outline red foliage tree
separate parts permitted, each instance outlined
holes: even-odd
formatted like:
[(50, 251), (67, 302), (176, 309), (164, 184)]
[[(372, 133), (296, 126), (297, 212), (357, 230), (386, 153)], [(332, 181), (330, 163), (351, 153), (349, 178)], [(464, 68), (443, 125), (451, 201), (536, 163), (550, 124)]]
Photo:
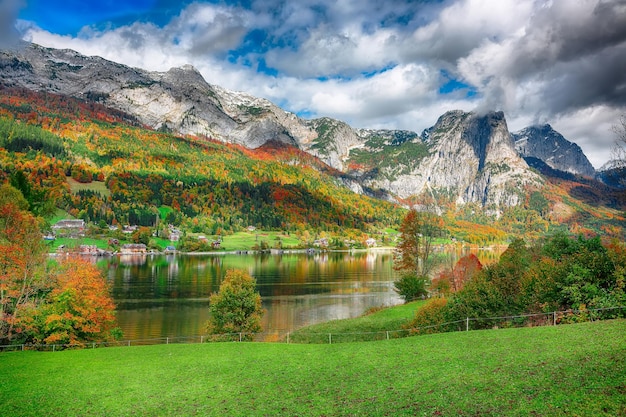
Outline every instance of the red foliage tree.
[(456, 292), (462, 289), (466, 282), (472, 278), (476, 273), (482, 269), (483, 265), (474, 254), (470, 254), (461, 258), (456, 264), (452, 272), (450, 286), (452, 292)]

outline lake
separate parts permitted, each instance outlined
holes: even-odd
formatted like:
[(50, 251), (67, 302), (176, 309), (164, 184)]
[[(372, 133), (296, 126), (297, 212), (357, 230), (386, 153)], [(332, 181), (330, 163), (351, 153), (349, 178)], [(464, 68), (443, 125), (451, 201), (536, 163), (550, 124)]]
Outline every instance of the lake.
[(126, 339), (141, 339), (161, 337), (192, 336), (204, 334), (204, 325), (208, 318), (208, 300), (211, 293), (216, 292), (227, 270), (235, 268), (245, 270), (256, 278), (264, 310), (263, 331), (286, 331), (321, 322), (359, 316), (372, 307), (395, 305), (402, 301), (392, 288), (396, 276), (390, 251), (356, 252), (298, 253), (278, 255), (165, 255), (123, 256), (108, 258), (100, 263), (106, 272), (117, 307), (117, 319)]
[[(372, 250), (351, 252), (293, 253), (278, 255), (236, 255), (232, 254), (210, 255), (120, 255), (100, 261), (112, 288), (113, 297), (117, 306), (117, 319), (126, 339), (140, 339), (202, 335), (208, 316), (208, 302), (210, 294), (217, 291), (226, 271), (233, 268), (245, 270), (256, 278), (264, 309), (263, 330), (269, 332), (286, 332), (305, 326), (331, 320), (356, 317), (373, 307), (396, 305), (403, 301), (393, 289), (393, 283), (397, 278), (397, 272), (393, 270), (393, 256), (391, 251)], [(484, 264), (497, 260), (502, 249), (490, 250), (472, 250)], [(453, 255), (454, 260), (470, 251), (464, 250)]]

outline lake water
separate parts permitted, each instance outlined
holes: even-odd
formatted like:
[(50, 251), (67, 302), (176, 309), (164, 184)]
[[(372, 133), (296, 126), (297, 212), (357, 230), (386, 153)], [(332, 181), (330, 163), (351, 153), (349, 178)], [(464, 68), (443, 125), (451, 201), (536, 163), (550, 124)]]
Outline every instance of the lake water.
[(204, 334), (204, 325), (208, 318), (208, 300), (211, 293), (216, 292), (227, 270), (234, 268), (245, 270), (255, 277), (265, 313), (263, 320), (263, 331), (286, 331), (325, 321), (359, 316), (372, 307), (395, 305), (402, 302), (393, 289), (393, 283), (396, 278), (391, 252), (372, 251), (368, 252), (336, 252), (308, 254), (304, 253), (275, 255), (169, 255), (123, 256), (109, 258), (101, 264), (106, 271), (117, 307), (117, 319), (126, 339), (141, 339), (161, 337), (192, 336)]
[[(110, 283), (117, 308), (117, 319), (126, 339), (143, 339), (163, 337), (194, 336), (205, 334), (204, 327), (208, 317), (208, 302), (210, 294), (219, 290), (219, 286), (227, 270), (235, 268), (245, 270), (256, 278), (264, 309), (263, 328), (265, 332), (287, 332), (304, 326), (332, 320), (361, 316), (369, 308), (399, 304), (403, 301), (392, 288), (398, 274), (393, 269), (392, 251), (359, 252), (300, 253), (277, 255), (154, 255), (112, 257), (100, 261)], [(472, 250), (484, 264), (497, 260), (503, 248), (492, 250)], [(463, 250), (451, 254), (454, 260), (470, 251)]]

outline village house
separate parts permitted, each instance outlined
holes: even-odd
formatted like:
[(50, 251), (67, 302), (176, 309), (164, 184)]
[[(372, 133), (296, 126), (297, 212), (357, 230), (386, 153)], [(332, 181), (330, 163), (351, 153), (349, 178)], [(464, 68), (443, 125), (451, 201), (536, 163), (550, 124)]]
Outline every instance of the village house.
[(81, 254), (90, 255), (97, 255), (101, 252), (100, 251), (96, 245), (80, 245), (79, 248), (78, 252)]
[(375, 239), (370, 237), (370, 238), (367, 239), (365, 243), (366, 243), (367, 247), (375, 247), (377, 243)]
[(323, 248), (327, 248), (329, 246), (329, 242), (327, 238), (322, 238), (314, 241), (314, 246)]

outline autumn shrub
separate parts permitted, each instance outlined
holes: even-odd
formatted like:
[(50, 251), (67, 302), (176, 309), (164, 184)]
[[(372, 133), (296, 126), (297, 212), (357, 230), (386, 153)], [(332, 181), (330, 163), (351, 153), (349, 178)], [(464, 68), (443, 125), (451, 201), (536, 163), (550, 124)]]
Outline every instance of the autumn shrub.
[(432, 298), (422, 307), (417, 310), (414, 318), (411, 322), (404, 326), (405, 329), (409, 329), (412, 333), (421, 334), (442, 332), (444, 323), (446, 323), (447, 317), (447, 311), (446, 307), (447, 303), (447, 298)]

